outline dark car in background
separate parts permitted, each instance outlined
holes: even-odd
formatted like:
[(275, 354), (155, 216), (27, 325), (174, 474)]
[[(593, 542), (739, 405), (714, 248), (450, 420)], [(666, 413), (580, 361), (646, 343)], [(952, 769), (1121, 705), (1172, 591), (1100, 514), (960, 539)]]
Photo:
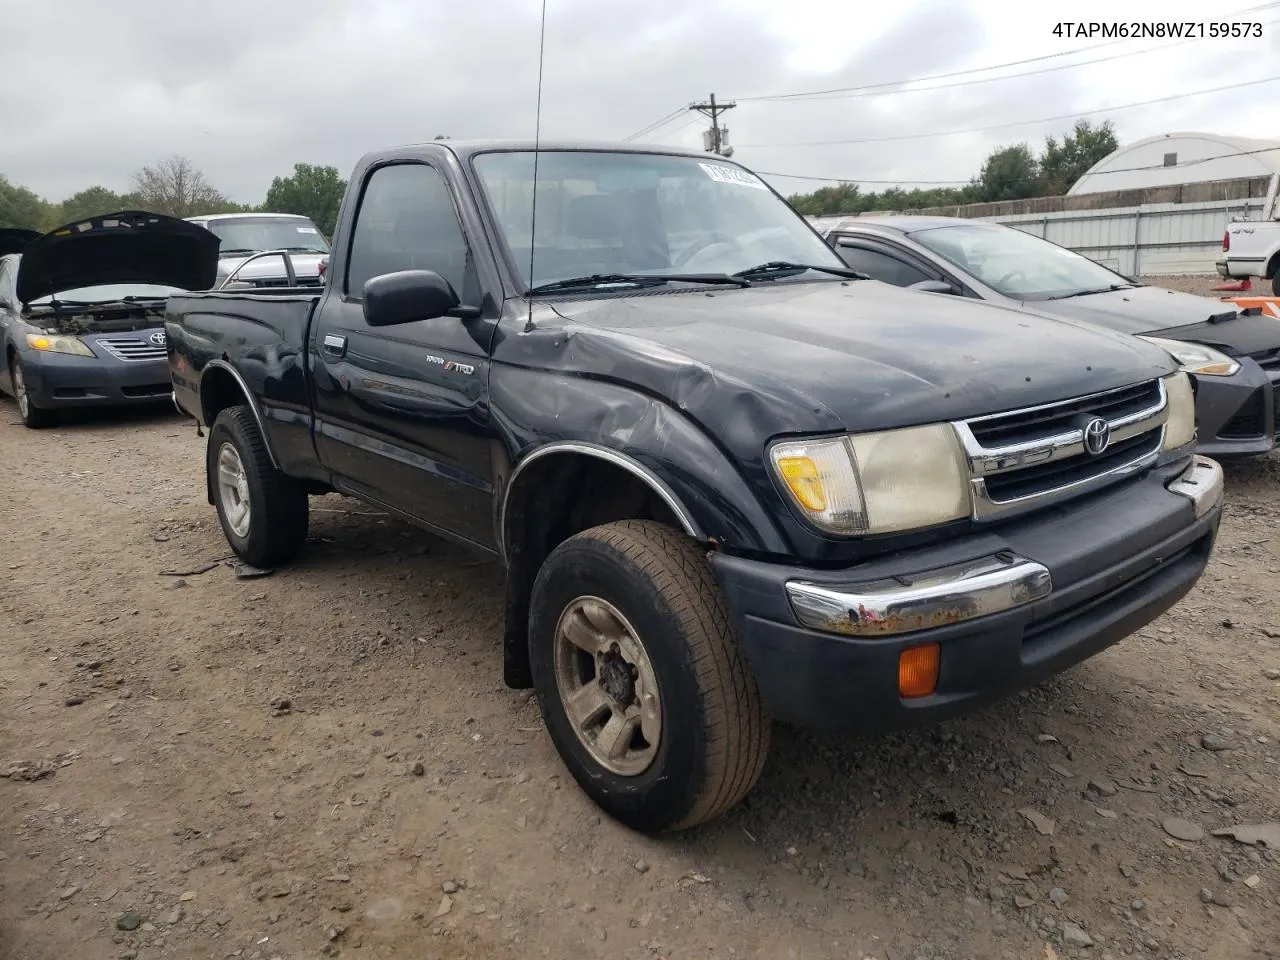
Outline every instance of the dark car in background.
[(24, 424), (35, 429), (55, 423), (59, 410), (87, 406), (123, 406), (167, 400), (171, 395), (163, 319), (169, 294), (210, 287), (216, 275), (218, 240), (211, 232), (182, 220), (140, 211), (123, 211), (64, 225), (42, 236), (31, 231), (0, 233), (0, 306), (0, 390), (15, 397)]
[(1088, 323), (1117, 332), (1136, 335), (1169, 351), (1191, 377), (1197, 395), (1198, 452), (1224, 458), (1265, 454), (1273, 448), (1280, 432), (1280, 322), (1226, 302), (1139, 283), (1060, 245), (998, 223), (943, 217), (885, 216), (824, 220), (814, 224), (850, 267), (894, 285), (985, 300), (1043, 316)]
[[(238, 289), (257, 287), (318, 286), (322, 283), (322, 263), (329, 255), (329, 244), (315, 223), (307, 216), (279, 213), (235, 213), (192, 217), (187, 220), (216, 234), (220, 242), (218, 269), (213, 286), (221, 287), (229, 281), (236, 283)], [(288, 259), (280, 253), (289, 253)]]

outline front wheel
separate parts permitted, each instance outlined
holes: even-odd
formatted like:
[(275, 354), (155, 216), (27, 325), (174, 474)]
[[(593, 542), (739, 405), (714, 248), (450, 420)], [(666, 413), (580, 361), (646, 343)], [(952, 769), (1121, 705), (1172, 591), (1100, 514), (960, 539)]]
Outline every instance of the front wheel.
[(216, 418), (209, 434), (206, 466), (220, 524), (231, 547), (243, 561), (258, 567), (277, 566), (293, 558), (305, 544), (309, 518), (308, 496), (302, 486), (272, 466), (264, 440), (250, 409), (241, 405), (224, 409)]
[(625, 825), (643, 831), (682, 830), (715, 818), (737, 804), (759, 779), (768, 751), (770, 728), (754, 681), (733, 636), (725, 603), (706, 561), (692, 542), (671, 528), (649, 521), (624, 521), (593, 528), (568, 539), (552, 552), (535, 578), (531, 605), (529, 638), (533, 680), (553, 742), (578, 784), (603, 809)]
[(40, 429), (54, 424), (58, 418), (55, 411), (36, 406), (29, 394), (24, 371), (20, 360), (15, 356), (10, 359), (10, 372), (14, 395), (20, 416), (24, 425), (32, 429)]
[(1278, 262), (1273, 270), (1271, 281), (1271, 288), (1274, 295), (1280, 298), (1280, 262)]

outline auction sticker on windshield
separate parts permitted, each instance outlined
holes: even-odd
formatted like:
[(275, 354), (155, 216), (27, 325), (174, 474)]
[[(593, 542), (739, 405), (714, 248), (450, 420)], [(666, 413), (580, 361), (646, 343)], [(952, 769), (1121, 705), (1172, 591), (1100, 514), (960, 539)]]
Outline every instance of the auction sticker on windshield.
[(717, 182), (763, 189), (768, 189), (766, 185), (757, 177), (745, 170), (739, 168), (706, 163), (700, 163), (699, 166), (706, 172), (709, 177)]
[(305, 234), (313, 234), (317, 233), (317, 229), (313, 227), (300, 226), (296, 228), (297, 232)]

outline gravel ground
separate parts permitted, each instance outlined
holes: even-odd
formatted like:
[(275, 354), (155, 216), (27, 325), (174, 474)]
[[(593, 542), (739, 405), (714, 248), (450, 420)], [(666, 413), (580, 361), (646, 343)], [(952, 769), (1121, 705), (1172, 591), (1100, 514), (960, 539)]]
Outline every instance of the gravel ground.
[(21, 428), (11, 403), (0, 402), (3, 552), (0, 598), (0, 959), (193, 957), (250, 960), (323, 956), (445, 958), (736, 958), (874, 960), (1280, 957), (1280, 851), (1212, 834), (1221, 827), (1280, 821), (1280, 455), (1229, 467), (1230, 500), (1214, 562), (1195, 592), (1154, 625), (1048, 684), (944, 727), (872, 740), (826, 738), (780, 729), (764, 779), (741, 809), (691, 834), (658, 840), (636, 836), (599, 815), (559, 765), (530, 698), (501, 685), (499, 569), (358, 504), (331, 496), (313, 501), (312, 545), (298, 564), (260, 579), (237, 580), (202, 483), (203, 439), (171, 415), (87, 418), (40, 434)]
[(1218, 291), (1214, 291), (1214, 287), (1225, 282), (1224, 278), (1215, 275), (1182, 275), (1138, 277), (1140, 281), (1145, 284), (1216, 298), (1239, 296), (1271, 296), (1268, 281), (1253, 277), (1252, 289), (1241, 293)]

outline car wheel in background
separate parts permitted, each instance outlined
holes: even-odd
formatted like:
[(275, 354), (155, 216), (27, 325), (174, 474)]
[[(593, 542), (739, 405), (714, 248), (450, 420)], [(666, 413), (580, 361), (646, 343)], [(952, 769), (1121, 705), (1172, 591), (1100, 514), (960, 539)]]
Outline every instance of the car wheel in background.
[(25, 426), (35, 430), (53, 425), (57, 419), (57, 412), (36, 406), (29, 395), (24, 371), (20, 360), (15, 356), (10, 359), (10, 371), (14, 394), (20, 416)]
[(258, 567), (277, 566), (295, 557), (305, 544), (309, 519), (308, 497), (302, 485), (275, 469), (272, 464), (264, 440), (249, 406), (241, 405), (225, 409), (217, 416), (210, 431), (206, 459), (206, 466), (219, 520), (227, 540), (237, 555), (245, 562)]

